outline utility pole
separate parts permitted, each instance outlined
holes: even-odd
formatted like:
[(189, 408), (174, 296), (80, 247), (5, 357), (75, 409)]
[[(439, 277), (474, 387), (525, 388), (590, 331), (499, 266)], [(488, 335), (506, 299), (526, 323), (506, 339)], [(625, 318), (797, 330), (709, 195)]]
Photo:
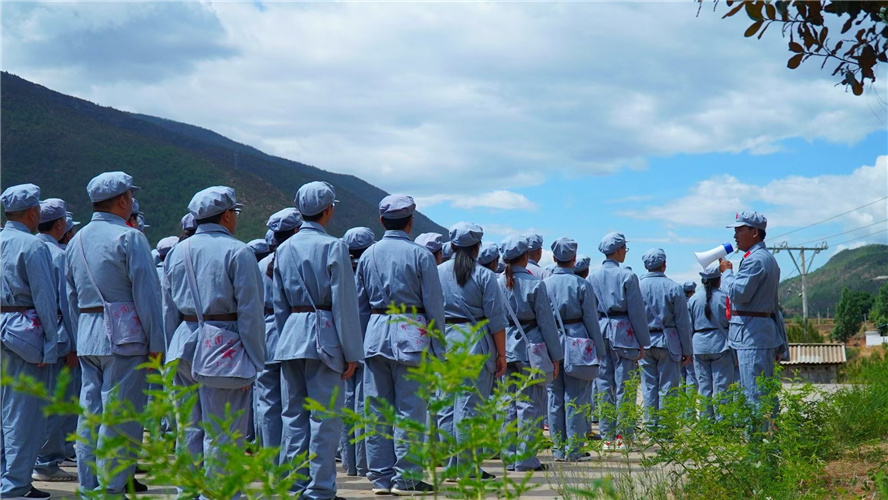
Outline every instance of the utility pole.
[[(776, 247), (768, 247), (775, 255), (781, 251), (787, 251), (796, 267), (801, 278), (802, 300), (805, 342), (809, 342), (808, 323), (808, 312), (806, 288), (806, 275), (810, 269), (814, 256), (824, 250), (828, 249), (828, 245), (825, 241), (815, 247), (790, 247), (785, 241)], [(806, 266), (805, 257), (805, 251), (812, 251), (813, 253)], [(798, 251), (800, 262), (796, 261), (793, 251)]]

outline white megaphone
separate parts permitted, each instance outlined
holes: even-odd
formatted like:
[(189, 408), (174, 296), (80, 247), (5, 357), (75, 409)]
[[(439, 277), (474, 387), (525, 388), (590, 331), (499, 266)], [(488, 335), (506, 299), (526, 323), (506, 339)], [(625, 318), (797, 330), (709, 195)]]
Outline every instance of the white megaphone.
[(704, 270), (712, 263), (721, 258), (735, 251), (730, 243), (726, 243), (704, 252), (695, 252), (695, 255), (699, 263)]

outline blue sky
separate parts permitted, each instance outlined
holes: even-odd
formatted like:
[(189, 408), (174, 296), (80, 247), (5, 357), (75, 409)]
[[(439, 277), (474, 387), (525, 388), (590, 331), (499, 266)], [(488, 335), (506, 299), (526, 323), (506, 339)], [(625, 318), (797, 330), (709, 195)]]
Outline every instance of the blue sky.
[[(739, 16), (723, 21), (723, 1), (714, 13), (708, 1), (698, 18), (693, 2), (423, 3), (419, 2), (33, 3), (2, 2), (2, 69), (57, 90), (101, 104), (203, 126), (269, 153), (334, 171), (354, 174), (388, 191), (415, 195), (421, 210), (446, 227), (463, 219), (481, 224), (496, 241), (513, 232), (539, 231), (548, 243), (564, 235), (578, 240), (581, 251), (600, 261), (596, 246), (603, 233), (619, 229), (631, 240), (628, 263), (639, 272), (643, 251), (654, 246), (666, 249), (668, 273), (678, 281), (697, 277), (693, 252), (732, 240), (726, 224), (738, 209), (757, 209), (769, 217), (769, 243), (798, 243), (853, 230), (827, 240), (831, 249), (815, 259), (815, 268), (840, 248), (887, 240), (888, 199), (781, 238), (771, 238), (888, 196), (888, 74), (884, 68), (862, 98), (849, 94), (812, 60), (793, 72), (786, 68), (787, 43), (773, 27), (760, 41), (741, 36), (749, 20)], [(790, 259), (779, 254), (784, 276), (796, 274)]]

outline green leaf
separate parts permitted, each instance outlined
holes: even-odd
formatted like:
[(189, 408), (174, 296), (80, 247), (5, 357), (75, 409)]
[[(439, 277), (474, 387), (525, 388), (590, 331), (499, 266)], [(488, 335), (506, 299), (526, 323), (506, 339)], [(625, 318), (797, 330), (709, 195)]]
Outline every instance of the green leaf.
[(754, 36), (756, 32), (760, 29), (764, 22), (760, 20), (753, 23), (753, 24), (748, 27), (744, 34), (745, 37), (750, 37)]
[(788, 60), (787, 67), (790, 69), (794, 69), (798, 68), (801, 63), (803, 58), (804, 58), (804, 54), (796, 54)]

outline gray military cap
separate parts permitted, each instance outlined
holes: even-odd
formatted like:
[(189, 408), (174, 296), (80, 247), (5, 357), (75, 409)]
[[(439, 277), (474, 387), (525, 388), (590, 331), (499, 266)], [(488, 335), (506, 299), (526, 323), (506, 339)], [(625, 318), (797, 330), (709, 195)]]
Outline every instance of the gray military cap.
[(335, 199), (335, 192), (332, 185), (326, 182), (318, 181), (314, 181), (301, 186), (298, 191), (294, 200), (296, 207), (303, 216), (314, 216), (320, 214), (328, 207), (339, 201)]
[(375, 235), (371, 229), (366, 227), (356, 227), (350, 229), (343, 235), (342, 240), (350, 251), (355, 250), (359, 250), (368, 248), (375, 243)]
[(40, 204), (40, 188), (33, 184), (28, 183), (9, 187), (0, 194), (0, 201), (7, 212), (16, 212), (29, 209)]
[(499, 249), (497, 245), (493, 243), (488, 242), (482, 244), (479, 253), (477, 260), (478, 263), (485, 266), (488, 265), (495, 260), (499, 258), (500, 254)]
[(255, 254), (266, 254), (270, 252), (270, 249), (268, 244), (264, 238), (260, 239), (254, 239), (248, 242), (247, 245)]
[(157, 243), (156, 247), (157, 253), (162, 257), (166, 255), (179, 241), (179, 238), (176, 236), (170, 236), (163, 238)]
[(81, 222), (73, 220), (73, 213), (69, 212), (66, 212), (66, 233), (71, 231), (74, 227), (81, 224)]
[(483, 228), (477, 224), (465, 222), (459, 222), (450, 227), (449, 231), (450, 241), (451, 245), (459, 247), (469, 247), (481, 242), (483, 235)]
[(741, 211), (736, 213), (734, 223), (726, 226), (728, 228), (734, 228), (742, 226), (748, 226), (763, 230), (766, 230), (767, 226), (767, 220), (765, 216), (753, 211)]
[(384, 197), (379, 204), (379, 212), (381, 217), (387, 219), (403, 219), (411, 216), (414, 214), (416, 206), (412, 197), (407, 195), (394, 194)]
[(451, 242), (448, 241), (443, 244), (442, 249), (442, 256), (444, 260), (445, 261), (449, 260), (452, 256), (453, 254), (453, 250)]
[(133, 178), (129, 175), (120, 171), (102, 173), (90, 180), (87, 187), (87, 191), (91, 202), (95, 203), (110, 199), (127, 191), (135, 192), (142, 189), (132, 184)]
[(664, 250), (659, 248), (647, 250), (641, 258), (646, 269), (651, 270), (656, 269), (663, 265), (666, 261), (666, 255)]
[(578, 274), (582, 272), (587, 271), (590, 267), (591, 261), (591, 257), (581, 254), (577, 255), (577, 259), (573, 269), (575, 274)]
[(519, 257), (529, 251), (529, 246), (527, 236), (509, 236), (501, 243), (500, 248), (501, 255), (504, 260), (509, 261)]
[(244, 206), (237, 202), (234, 188), (223, 186), (213, 186), (200, 191), (194, 195), (188, 206), (189, 210), (196, 220), (206, 219), (217, 215), (232, 209), (239, 210)]
[(271, 215), (267, 222), (267, 228), (273, 232), (290, 231), (299, 227), (302, 225), (303, 221), (302, 215), (294, 208), (290, 207), (281, 210)]
[(704, 271), (699, 273), (702, 279), (715, 279), (721, 276), (720, 266), (718, 261), (715, 261), (708, 266)]
[(543, 245), (543, 239), (541, 235), (537, 234), (527, 234), (526, 236), (528, 243), (528, 251), (533, 251), (541, 249)]
[(50, 198), (40, 202), (40, 224), (65, 218), (67, 214), (67, 205), (64, 200), (57, 198)]
[(603, 237), (598, 247), (599, 251), (605, 255), (609, 255), (624, 247), (627, 242), (625, 237), (622, 233), (612, 232)]
[(682, 288), (684, 292), (688, 293), (689, 292), (695, 292), (697, 285), (695, 282), (691, 281), (687, 281), (682, 284)]
[(142, 213), (140, 209), (140, 205), (137, 199), (133, 198), (133, 204), (131, 212), (131, 216), (133, 215), (142, 214)]
[(551, 248), (553, 252), (554, 259), (559, 262), (569, 262), (576, 257), (577, 249), (577, 242), (569, 238), (559, 238), (552, 243)]
[(415, 243), (423, 246), (433, 253), (435, 253), (442, 250), (444, 243), (442, 234), (436, 233), (421, 233), (414, 241)]
[(196, 221), (193, 214), (189, 213), (182, 217), (181, 222), (182, 227), (183, 231), (196, 229)]

